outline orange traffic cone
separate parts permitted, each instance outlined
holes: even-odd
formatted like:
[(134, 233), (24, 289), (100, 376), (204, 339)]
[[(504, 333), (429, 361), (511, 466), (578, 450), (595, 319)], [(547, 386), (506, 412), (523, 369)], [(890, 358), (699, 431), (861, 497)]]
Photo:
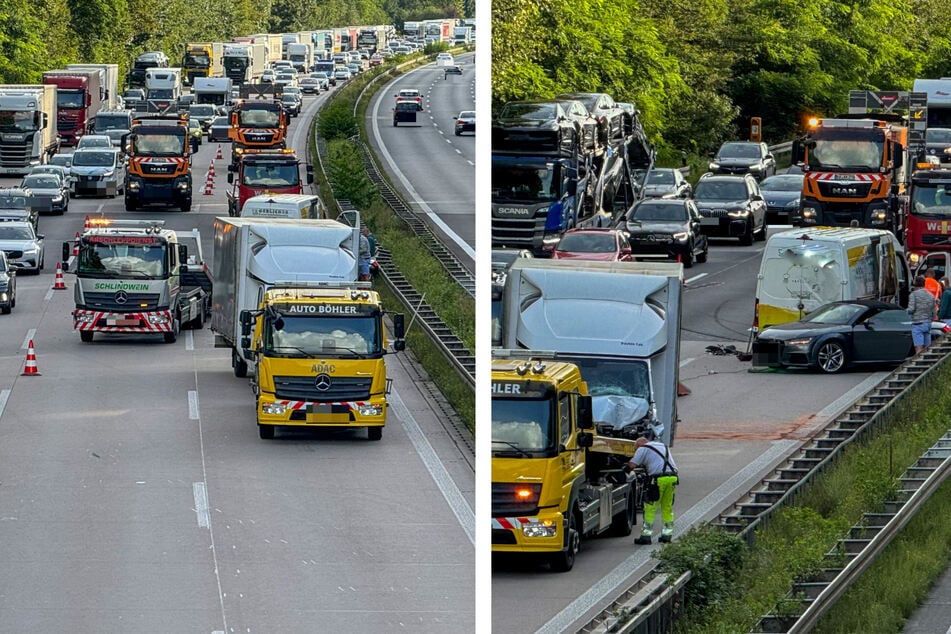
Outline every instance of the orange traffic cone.
[(72, 254), (73, 257), (79, 257), (79, 249), (80, 237), (81, 239), (80, 233), (77, 232), (75, 236), (75, 240), (73, 249)]
[(91, 226), (91, 220), (89, 215), (85, 216), (84, 226), (84, 230), (89, 229)]
[(681, 383), (678, 383), (677, 392), (677, 396), (686, 396), (691, 394), (691, 390), (688, 387)]
[(213, 187), (214, 186), (213, 177), (209, 174), (206, 180), (205, 187), (202, 195), (213, 195)]
[(40, 374), (37, 366), (33, 340), (30, 339), (27, 353), (25, 366), (21, 376), (39, 376)]
[(223, 158), (222, 153), (222, 148), (221, 144), (218, 144), (217, 151), (216, 159), (221, 159)]
[(215, 168), (214, 161), (212, 161), (209, 166), (208, 174), (213, 177), (215, 176)]
[(64, 280), (62, 267), (62, 263), (58, 263), (57, 266), (53, 288), (55, 290), (66, 290), (67, 288)]

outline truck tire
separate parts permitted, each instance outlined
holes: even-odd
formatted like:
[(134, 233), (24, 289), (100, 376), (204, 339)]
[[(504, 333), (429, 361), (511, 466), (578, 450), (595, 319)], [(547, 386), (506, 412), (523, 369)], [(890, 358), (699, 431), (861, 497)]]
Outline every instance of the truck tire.
[(632, 533), (633, 527), (636, 523), (636, 513), (634, 484), (632, 482), (627, 498), (627, 502), (625, 510), (624, 510), (613, 517), (611, 529), (611, 534), (615, 536), (624, 537), (628, 536)]
[(383, 427), (368, 427), (367, 430), (368, 439), (372, 441), (377, 441), (381, 440), (382, 436)]
[(549, 566), (553, 572), (569, 572), (573, 567), (578, 550), (579, 552), (581, 538), (576, 523), (576, 510), (573, 504), (566, 523), (565, 540), (566, 542), (565, 547), (562, 551), (551, 556), (549, 560)]
[(232, 360), (232, 364), (234, 375), (238, 378), (244, 378), (247, 376), (248, 366), (246, 361), (238, 355), (237, 351), (233, 349)]
[(190, 212), (191, 210), (192, 200), (193, 199), (189, 198), (182, 202), (180, 209), (183, 212)]
[(125, 207), (126, 211), (136, 211), (137, 209), (137, 205), (132, 201), (130, 199), (127, 195), (125, 198)]
[(266, 440), (270, 440), (275, 437), (275, 433), (276, 427), (273, 425), (264, 425), (258, 424), (259, 436), (262, 439)]
[(79, 332), (81, 341), (85, 343), (89, 343), (93, 341), (94, 336), (94, 332), (90, 331), (80, 330)]

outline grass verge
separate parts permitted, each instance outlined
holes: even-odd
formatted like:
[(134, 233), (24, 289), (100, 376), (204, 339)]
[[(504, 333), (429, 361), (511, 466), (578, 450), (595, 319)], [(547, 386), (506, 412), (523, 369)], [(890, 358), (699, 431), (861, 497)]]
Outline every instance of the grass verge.
[[(737, 539), (711, 527), (696, 528), (658, 553), (662, 569), (676, 576), (687, 569), (693, 570), (696, 576), (687, 585), (685, 613), (674, 628), (677, 633), (695, 633), (751, 631), (761, 615), (782, 607), (781, 602), (795, 579), (818, 571), (824, 554), (833, 548), (838, 538), (861, 519), (862, 512), (878, 510), (898, 489), (897, 477), (951, 427), (951, 392), (945, 388), (951, 379), (951, 362), (946, 362), (921, 384), (909, 392), (875, 437), (847, 448), (838, 461), (802, 490), (795, 504), (778, 512), (756, 535), (751, 549)], [(922, 528), (907, 530), (873, 566), (882, 572), (865, 576), (850, 592), (858, 598), (838, 604), (825, 619), (833, 625), (815, 631), (846, 632), (899, 632), (901, 620), (908, 617), (935, 578), (941, 574), (949, 557), (948, 537), (951, 533), (951, 518), (946, 513), (924, 510), (915, 518)], [(895, 552), (905, 543), (917, 553), (899, 566)], [(909, 570), (923, 560), (936, 561), (902, 577), (900, 570)], [(910, 589), (895, 593), (895, 579), (907, 580)], [(947, 502), (947, 484), (932, 503)], [(871, 617), (870, 604), (881, 618)]]

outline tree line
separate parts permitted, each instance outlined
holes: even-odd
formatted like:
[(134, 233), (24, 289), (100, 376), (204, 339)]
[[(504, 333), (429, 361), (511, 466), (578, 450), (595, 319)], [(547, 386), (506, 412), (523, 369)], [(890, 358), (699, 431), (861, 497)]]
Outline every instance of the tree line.
[(494, 107), (510, 100), (551, 97), (561, 92), (607, 92), (620, 102), (635, 102), (651, 139), (657, 144), (661, 155), (684, 151), (704, 155), (726, 140), (747, 136), (749, 117), (762, 116), (764, 140), (774, 144), (794, 137), (810, 115), (831, 116), (847, 111), (847, 93), (853, 89), (910, 90), (914, 78), (935, 78), (951, 75), (951, 17), (946, 0), (548, 0), (495, 0), (492, 4), (492, 86)]
[(43, 70), (59, 68), (68, 63), (118, 63), (123, 77), (137, 54), (148, 51), (164, 51), (175, 65), (182, 59), (185, 43), (195, 41), (227, 41), (236, 36), (258, 33), (294, 32), (352, 25), (396, 24), (401, 27), (403, 21), (474, 15), (473, 0), (446, 0), (438, 3), (428, 0), (5, 0), (0, 5), (0, 84), (39, 83)]

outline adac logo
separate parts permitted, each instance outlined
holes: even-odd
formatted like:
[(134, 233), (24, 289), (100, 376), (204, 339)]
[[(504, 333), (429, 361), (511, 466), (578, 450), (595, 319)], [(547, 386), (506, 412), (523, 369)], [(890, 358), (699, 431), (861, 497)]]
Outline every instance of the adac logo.
[(311, 371), (316, 374), (333, 374), (335, 371), (335, 365), (331, 364), (323, 363), (317, 363), (312, 366)]

